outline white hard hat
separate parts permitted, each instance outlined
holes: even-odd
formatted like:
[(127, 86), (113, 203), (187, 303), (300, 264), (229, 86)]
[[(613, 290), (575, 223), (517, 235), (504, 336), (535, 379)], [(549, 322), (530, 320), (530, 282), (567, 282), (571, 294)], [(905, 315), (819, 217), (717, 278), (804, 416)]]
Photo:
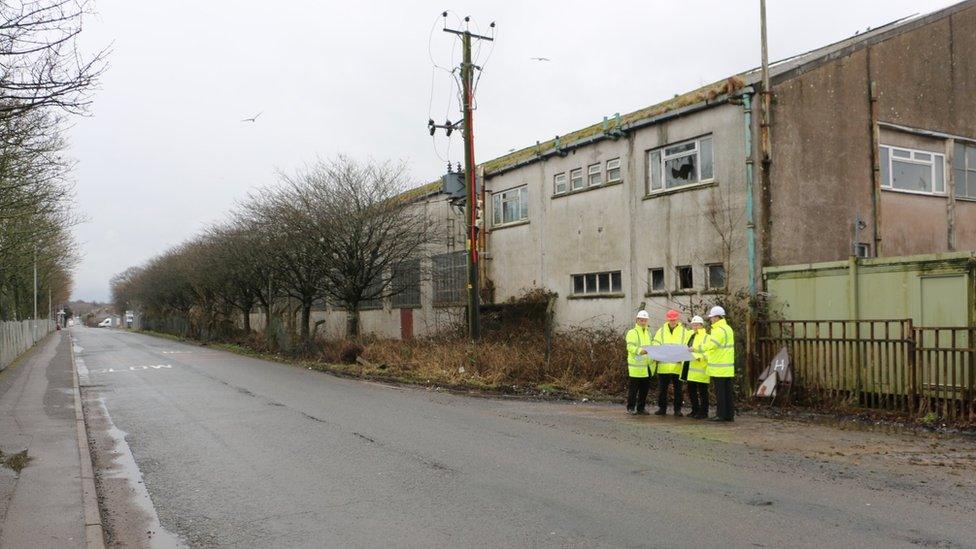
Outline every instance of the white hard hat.
[(697, 315), (693, 317), (692, 318), (690, 322), (692, 324), (698, 323), (699, 324), (704, 324), (704, 321), (702, 317)]
[(717, 317), (721, 316), (725, 317), (726, 313), (723, 307), (719, 306), (715, 306), (711, 308), (708, 314), (709, 317)]
[(642, 310), (637, 313), (636, 318), (641, 319), (649, 319), (649, 314), (646, 310)]

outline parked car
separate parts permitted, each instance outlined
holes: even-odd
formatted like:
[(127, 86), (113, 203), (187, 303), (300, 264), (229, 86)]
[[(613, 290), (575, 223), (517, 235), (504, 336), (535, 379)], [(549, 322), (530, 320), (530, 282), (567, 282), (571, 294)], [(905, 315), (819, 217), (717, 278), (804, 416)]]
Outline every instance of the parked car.
[(112, 322), (111, 318), (106, 318), (98, 324), (98, 327), (111, 327), (112, 323)]

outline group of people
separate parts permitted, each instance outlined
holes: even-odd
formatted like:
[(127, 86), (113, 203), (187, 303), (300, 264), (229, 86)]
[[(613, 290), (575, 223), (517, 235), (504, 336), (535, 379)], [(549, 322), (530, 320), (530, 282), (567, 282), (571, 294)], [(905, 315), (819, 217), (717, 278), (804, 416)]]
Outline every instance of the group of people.
[[(714, 382), (716, 399), (716, 415), (710, 420), (730, 422), (734, 419), (732, 388), (735, 357), (734, 332), (725, 319), (725, 310), (720, 306), (715, 306), (707, 313), (710, 329), (706, 330), (703, 318), (695, 315), (687, 328), (681, 321), (679, 311), (669, 310), (666, 315), (666, 321), (652, 336), (648, 325), (650, 318), (647, 310), (637, 312), (635, 326), (626, 333), (627, 361), (629, 377), (627, 403), (627, 413), (634, 415), (649, 415), (645, 408), (651, 377), (656, 375), (658, 380), (658, 408), (654, 415), (666, 415), (669, 387), (673, 387), (673, 408), (675, 416), (681, 417), (683, 404), (682, 385), (686, 382), (692, 407), (690, 417), (698, 419), (709, 419), (709, 385)], [(646, 348), (655, 345), (671, 345), (686, 346), (693, 359), (682, 362), (666, 363), (652, 360)]]

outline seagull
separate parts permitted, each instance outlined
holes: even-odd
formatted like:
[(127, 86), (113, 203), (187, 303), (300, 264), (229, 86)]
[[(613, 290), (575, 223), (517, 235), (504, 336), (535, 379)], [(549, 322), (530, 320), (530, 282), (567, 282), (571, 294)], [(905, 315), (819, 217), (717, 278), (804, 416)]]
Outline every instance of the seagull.
[(257, 118), (262, 114), (263, 114), (263, 110), (262, 112), (260, 112), (256, 115), (250, 118), (246, 118), (241, 120), (243, 122), (256, 122)]
[(530, 60), (543, 61), (547, 61), (545, 62), (552, 61), (548, 58), (544, 57), (531, 57)]

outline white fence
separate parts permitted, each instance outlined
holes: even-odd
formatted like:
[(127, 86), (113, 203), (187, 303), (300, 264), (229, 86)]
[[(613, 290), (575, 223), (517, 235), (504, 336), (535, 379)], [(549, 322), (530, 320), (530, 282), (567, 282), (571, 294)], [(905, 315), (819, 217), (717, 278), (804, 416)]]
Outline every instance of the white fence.
[(35, 321), (12, 321), (0, 322), (0, 370), (4, 369), (20, 355), (49, 333), (55, 329), (55, 321), (42, 319)]

